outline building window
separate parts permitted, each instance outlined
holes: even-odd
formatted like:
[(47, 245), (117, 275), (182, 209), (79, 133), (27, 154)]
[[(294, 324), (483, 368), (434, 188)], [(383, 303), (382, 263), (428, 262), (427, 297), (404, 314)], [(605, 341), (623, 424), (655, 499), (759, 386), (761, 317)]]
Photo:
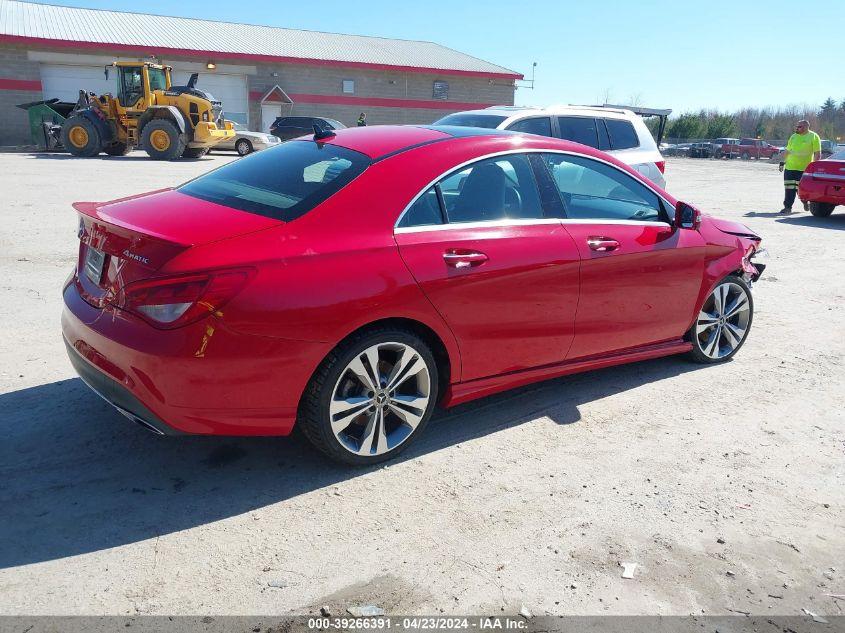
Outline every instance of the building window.
[(447, 100), (449, 96), (449, 86), (448, 82), (444, 81), (433, 81), (433, 98), (439, 100)]
[(355, 94), (355, 84), (354, 80), (343, 80), (342, 85), (342, 89), (343, 93), (348, 94)]

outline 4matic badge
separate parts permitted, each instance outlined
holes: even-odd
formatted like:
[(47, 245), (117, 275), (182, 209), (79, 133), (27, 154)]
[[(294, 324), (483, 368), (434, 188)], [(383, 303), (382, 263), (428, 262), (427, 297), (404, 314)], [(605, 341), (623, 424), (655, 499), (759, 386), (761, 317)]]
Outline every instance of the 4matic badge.
[(129, 259), (139, 262), (143, 264), (149, 264), (149, 259), (140, 255), (133, 253), (127, 249), (122, 252), (123, 256)]

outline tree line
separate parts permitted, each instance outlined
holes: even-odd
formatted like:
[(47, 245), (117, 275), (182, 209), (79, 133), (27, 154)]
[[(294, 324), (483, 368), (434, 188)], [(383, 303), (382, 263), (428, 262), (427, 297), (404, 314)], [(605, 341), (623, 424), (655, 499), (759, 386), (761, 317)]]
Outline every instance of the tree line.
[[(824, 139), (845, 140), (845, 98), (838, 104), (833, 98), (829, 98), (819, 107), (804, 105), (794, 105), (776, 108), (744, 108), (731, 113), (703, 109), (696, 113), (685, 113), (670, 119), (663, 137), (675, 139), (712, 139), (722, 137), (740, 137), (785, 140), (794, 132), (795, 121), (806, 118), (810, 123), (811, 129)], [(653, 126), (657, 121), (652, 119), (648, 122)]]

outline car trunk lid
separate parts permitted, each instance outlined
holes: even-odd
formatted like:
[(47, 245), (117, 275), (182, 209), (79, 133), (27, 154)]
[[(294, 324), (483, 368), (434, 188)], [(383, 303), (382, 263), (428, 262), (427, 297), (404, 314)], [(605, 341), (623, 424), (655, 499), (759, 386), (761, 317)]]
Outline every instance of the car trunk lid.
[(111, 302), (122, 287), (131, 282), (152, 277), (177, 255), (193, 247), (280, 225), (281, 221), (237, 210), (182, 194), (171, 188), (104, 203), (78, 202), (73, 205), (80, 217), (79, 232), (80, 246), (76, 282), (81, 294), (86, 301), (99, 308)]

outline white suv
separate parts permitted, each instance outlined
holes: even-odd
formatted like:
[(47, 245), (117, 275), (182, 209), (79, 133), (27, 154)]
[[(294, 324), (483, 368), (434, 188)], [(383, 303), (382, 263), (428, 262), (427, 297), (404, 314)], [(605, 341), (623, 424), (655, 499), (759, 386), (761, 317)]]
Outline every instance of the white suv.
[(597, 106), (586, 106), (557, 105), (544, 108), (537, 108), (514, 106), (495, 106), (485, 109), (460, 112), (447, 115), (433, 124), (501, 129), (567, 139), (607, 152), (648, 178), (660, 187), (665, 188), (664, 168), (665, 162), (652, 135), (642, 118), (630, 110)]

